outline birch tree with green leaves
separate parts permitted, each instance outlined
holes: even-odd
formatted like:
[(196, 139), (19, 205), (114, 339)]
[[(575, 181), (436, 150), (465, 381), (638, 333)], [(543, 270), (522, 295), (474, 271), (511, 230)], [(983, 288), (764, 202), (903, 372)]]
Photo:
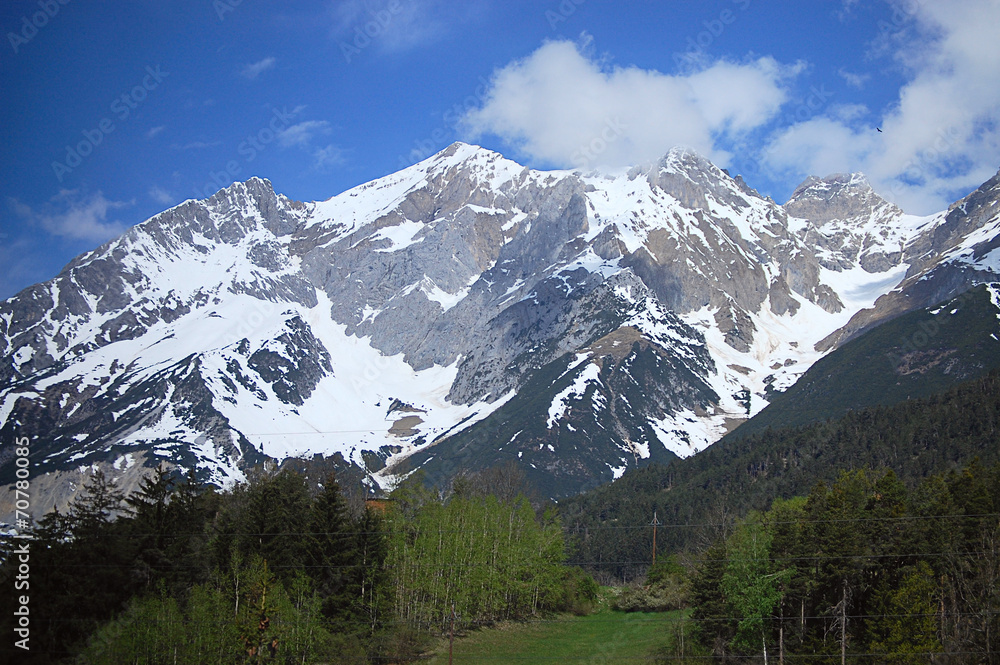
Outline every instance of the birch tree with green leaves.
[(789, 575), (789, 571), (777, 570), (770, 557), (772, 535), (758, 515), (752, 515), (739, 526), (727, 542), (727, 564), (721, 583), (726, 600), (739, 619), (733, 643), (736, 648), (752, 652), (762, 651), (765, 665), (768, 661), (769, 621), (782, 596), (781, 584)]
[(538, 519), (526, 498), (507, 503), (488, 496), (471, 498), (454, 497), (446, 503), (435, 501), (425, 503), (408, 515), (399, 510), (388, 517), (389, 547), (386, 568), (392, 578), (394, 609), (397, 618), (420, 627), (444, 627), (454, 609), (464, 622), (479, 623), (524, 618), (558, 602), (562, 593), (564, 546), (562, 529), (552, 514)]

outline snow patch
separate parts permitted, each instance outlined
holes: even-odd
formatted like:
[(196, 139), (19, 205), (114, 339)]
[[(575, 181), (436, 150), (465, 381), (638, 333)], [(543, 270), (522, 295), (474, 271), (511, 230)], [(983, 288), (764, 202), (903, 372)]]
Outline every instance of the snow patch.
[(569, 405), (570, 401), (583, 395), (589, 382), (599, 382), (600, 368), (596, 363), (590, 363), (575, 377), (574, 382), (555, 395), (548, 410), (547, 429), (552, 429), (556, 422), (564, 417)]

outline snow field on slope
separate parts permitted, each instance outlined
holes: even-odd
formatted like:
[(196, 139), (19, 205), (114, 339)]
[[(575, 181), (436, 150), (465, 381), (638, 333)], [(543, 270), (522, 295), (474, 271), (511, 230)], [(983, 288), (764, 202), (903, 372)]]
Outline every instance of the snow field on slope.
[[(446, 397), (457, 374), (458, 361), (447, 367), (435, 366), (418, 372), (404, 362), (402, 354), (387, 356), (370, 346), (368, 339), (347, 335), (345, 326), (333, 322), (329, 315), (332, 305), (325, 293), (319, 292), (319, 305), (299, 313), (330, 354), (334, 375), (324, 377), (302, 406), (287, 405), (273, 398), (264, 402), (249, 393), (239, 396), (236, 406), (216, 399), (216, 407), (230, 418), (233, 427), (261, 446), (265, 454), (275, 457), (338, 452), (361, 464), (360, 450), (376, 450), (385, 445), (403, 446), (405, 455), (417, 450), (410, 438), (402, 439), (389, 431), (397, 420), (405, 416), (419, 416), (422, 422), (414, 427), (428, 442), (468, 417), (467, 427), (501, 406), (503, 400), (488, 404), (457, 405), (449, 402)], [(398, 400), (423, 412), (388, 412), (393, 400)]]
[(710, 385), (720, 397), (720, 407), (726, 416), (705, 418), (707, 425), (688, 428), (692, 442), (707, 436), (709, 444), (725, 434), (725, 418), (746, 418), (746, 410), (734, 396), (745, 387), (751, 391), (751, 417), (768, 405), (764, 397), (767, 377), (774, 377), (770, 385), (781, 391), (793, 384), (823, 353), (815, 350), (815, 345), (831, 333), (845, 325), (856, 312), (872, 305), (877, 298), (900, 282), (908, 266), (900, 265), (884, 273), (869, 273), (860, 268), (839, 272), (821, 270), (821, 281), (837, 292), (845, 306), (840, 313), (830, 313), (797, 294), (791, 294), (800, 306), (795, 314), (776, 315), (771, 311), (768, 300), (751, 318), (756, 328), (749, 352), (738, 351), (726, 343), (724, 336), (715, 323), (715, 309), (706, 308), (681, 316), (687, 323), (704, 332), (709, 350), (717, 365), (717, 373), (709, 377)]

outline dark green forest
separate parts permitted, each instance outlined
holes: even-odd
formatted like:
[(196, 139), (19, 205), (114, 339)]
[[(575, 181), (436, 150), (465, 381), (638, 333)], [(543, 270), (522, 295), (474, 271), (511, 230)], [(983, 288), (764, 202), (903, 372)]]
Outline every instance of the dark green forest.
[(846, 471), (831, 485), (819, 482), (806, 497), (776, 501), (768, 511), (751, 513), (695, 556), (689, 596), (702, 654), (727, 663), (761, 659), (791, 663), (996, 663), (1000, 653), (1000, 465), (987, 469), (976, 463), (963, 470), (932, 476), (909, 492), (894, 472)]

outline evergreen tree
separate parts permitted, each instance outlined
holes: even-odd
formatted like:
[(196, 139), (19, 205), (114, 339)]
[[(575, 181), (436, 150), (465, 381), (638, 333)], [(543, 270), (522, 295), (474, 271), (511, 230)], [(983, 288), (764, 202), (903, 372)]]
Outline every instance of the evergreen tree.
[(937, 598), (937, 586), (931, 566), (922, 560), (915, 565), (907, 568), (897, 586), (885, 580), (879, 587), (871, 605), (874, 617), (869, 623), (869, 650), (880, 662), (906, 664), (917, 662), (928, 662), (926, 655), (942, 651), (937, 636), (938, 623)]
[(700, 562), (691, 582), (691, 601), (694, 607), (692, 617), (698, 627), (699, 640), (716, 658), (723, 658), (730, 652), (729, 645), (735, 634), (735, 622), (722, 590), (722, 581), (727, 569), (727, 553), (724, 539), (719, 539), (702, 553)]
[(357, 596), (353, 599), (354, 615), (363, 620), (369, 633), (374, 633), (391, 615), (393, 589), (391, 587), (386, 562), (389, 551), (386, 520), (378, 509), (366, 508), (356, 529), (356, 565), (350, 569), (351, 579), (349, 586), (357, 590)]
[(357, 548), (356, 533), (351, 524), (347, 512), (347, 507), (333, 473), (329, 474), (325, 480), (321, 491), (312, 501), (310, 509), (309, 536), (307, 547), (308, 572), (318, 593), (322, 596), (322, 611), (325, 616), (348, 630), (365, 623), (364, 618), (358, 615), (357, 599), (361, 592), (357, 567), (362, 566)]
[(248, 559), (254, 555), (262, 557), (283, 581), (287, 581), (309, 565), (310, 500), (308, 487), (302, 475), (290, 470), (275, 471), (265, 470), (254, 471), (247, 482), (237, 484), (222, 507), (214, 528), (213, 548), (215, 564), (223, 569), (228, 565), (235, 551)]

